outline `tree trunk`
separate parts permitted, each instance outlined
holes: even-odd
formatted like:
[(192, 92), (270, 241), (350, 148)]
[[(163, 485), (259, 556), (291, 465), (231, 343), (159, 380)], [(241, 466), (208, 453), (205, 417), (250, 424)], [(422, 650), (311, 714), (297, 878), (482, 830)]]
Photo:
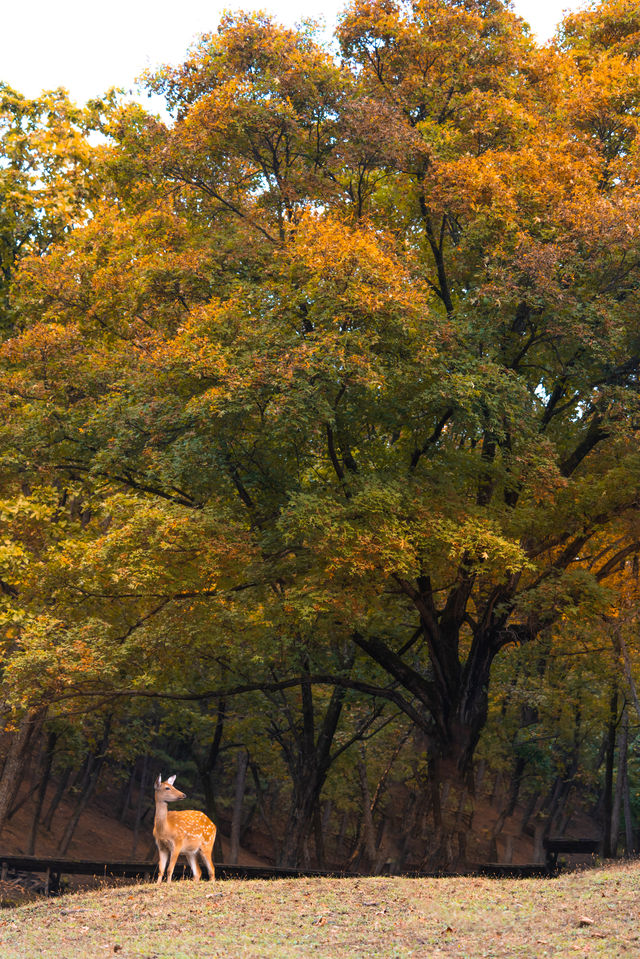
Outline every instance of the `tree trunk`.
[(314, 841), (316, 856), (316, 865), (318, 869), (324, 870), (326, 866), (325, 839), (326, 829), (326, 819), (325, 814), (328, 807), (330, 810), (330, 803), (326, 803), (324, 812), (321, 811), (319, 803), (315, 805), (313, 826), (314, 832)]
[(341, 713), (346, 690), (335, 686), (326, 710), (316, 740), (314, 707), (311, 683), (303, 682), (301, 686), (302, 714), (302, 733), (292, 745), (280, 738), (293, 780), (293, 796), (284, 838), (279, 857), (279, 865), (295, 867), (304, 859), (308, 859), (308, 842), (314, 831), (314, 815), (332, 760), (331, 749)]
[(625, 763), (623, 786), (623, 804), (625, 824), (625, 854), (627, 858), (631, 858), (634, 852), (634, 839), (629, 780), (628, 775), (628, 763)]
[(132, 847), (132, 857), (135, 857), (139, 837), (139, 833), (143, 810), (146, 799), (147, 782), (149, 767), (149, 755), (145, 754), (143, 759), (136, 809)]
[(274, 851), (277, 847), (277, 840), (273, 824), (265, 806), (264, 796), (264, 792), (260, 778), (259, 769), (256, 763), (251, 760), (250, 766), (256, 794), (256, 804), (259, 815), (269, 835)]
[(110, 735), (111, 717), (107, 717), (102, 741), (96, 752), (90, 755), (82, 790), (74, 811), (68, 822), (59, 847), (60, 855), (64, 856), (68, 850), (80, 818), (90, 799), (97, 784), (105, 760)]
[(39, 790), (33, 817), (31, 831), (27, 853), (29, 855), (35, 855), (35, 848), (38, 824), (41, 816), (47, 789), (49, 783), (51, 771), (57, 739), (57, 733), (53, 730), (49, 735), (44, 759), (42, 779)]
[(611, 856), (615, 858), (617, 853), (624, 785), (626, 775), (628, 736), (628, 710), (626, 704), (623, 708), (621, 723), (618, 739), (618, 765), (611, 823)]
[(136, 768), (136, 763), (134, 763), (131, 770), (122, 792), (122, 799), (118, 816), (120, 822), (124, 822), (129, 809), (133, 787), (135, 781), (137, 769)]
[(370, 870), (375, 868), (377, 848), (372, 811), (372, 805), (366, 766), (366, 753), (363, 745), (361, 745), (359, 758), (357, 764), (358, 777), (360, 782), (362, 801), (362, 831), (364, 847)]
[(540, 794), (540, 793), (537, 789), (531, 796), (528, 801), (524, 812), (522, 818), (519, 829), (519, 833), (522, 837), (527, 831), (529, 822), (534, 813)]
[(634, 678), (627, 644), (623, 632), (622, 626), (618, 625), (614, 630), (613, 639), (614, 648), (617, 654), (622, 657), (623, 668), (628, 690), (632, 701), (639, 719), (640, 719), (640, 702)]
[(349, 817), (349, 811), (344, 811), (341, 817), (338, 835), (336, 842), (336, 855), (341, 858), (344, 856), (345, 842)]
[(41, 729), (45, 714), (45, 709), (28, 712), (21, 719), (15, 732), (11, 734), (9, 746), (6, 756), (2, 775), (0, 779), (0, 834), (5, 825), (10, 809), (21, 783), (30, 747), (34, 739)]
[(313, 830), (314, 811), (318, 801), (323, 783), (319, 783), (317, 771), (310, 770), (309, 778), (304, 782), (294, 783), (294, 787), (292, 801), (279, 858), (279, 865), (291, 868), (295, 868), (302, 864), (309, 851), (304, 851)]
[(67, 789), (72, 772), (72, 768), (69, 764), (63, 771), (58, 781), (57, 787), (46, 814), (43, 820), (42, 825), (44, 829), (50, 832), (52, 828), (53, 818), (61, 800)]
[(247, 751), (244, 749), (239, 749), (237, 756), (237, 764), (234, 801), (231, 828), (229, 864), (237, 864), (238, 860), (240, 843), (240, 836), (242, 821), (242, 811), (249, 758)]
[[(204, 758), (192, 742), (190, 746), (190, 751), (196, 765), (200, 781), (203, 789), (206, 813), (215, 823), (217, 819), (217, 807), (215, 781), (215, 775), (220, 755), (220, 748), (226, 720), (226, 701), (223, 697), (218, 704), (215, 730), (208, 750)], [(222, 861), (222, 839), (220, 830), (217, 830), (212, 857), (214, 861)]]
[(226, 716), (226, 700), (221, 699), (218, 705), (215, 730), (205, 760), (199, 762), (196, 756), (196, 761), (204, 792), (206, 812), (212, 818), (216, 817), (215, 771), (219, 760), (221, 743), (224, 731)]
[(521, 756), (517, 756), (515, 761), (514, 770), (511, 779), (511, 784), (509, 797), (507, 802), (497, 819), (492, 832), (492, 838), (497, 840), (504, 827), (506, 820), (512, 816), (516, 808), (521, 785), (526, 765), (526, 760)]
[(28, 789), (20, 798), (16, 798), (6, 818), (6, 822), (9, 822), (13, 817), (32, 797), (39, 789), (41, 785), (41, 780), (39, 780)]
[(603, 858), (612, 858), (613, 779), (615, 758), (615, 749), (616, 731), (618, 720), (618, 689), (615, 685), (611, 694), (609, 708), (609, 720), (607, 732), (607, 743), (605, 757), (605, 775), (603, 805), (604, 835), (603, 833)]
[(445, 812), (445, 794), (449, 793), (454, 806), (466, 790), (469, 816), (473, 815), (475, 788), (473, 777), (473, 756), (488, 715), (488, 691), (491, 665), (504, 640), (502, 626), (478, 626), (472, 638), (466, 662), (462, 665), (458, 656), (460, 644), (459, 635), (473, 580), (462, 569), (458, 585), (452, 590), (443, 609), (437, 613), (426, 581), (417, 589), (403, 581), (402, 585), (414, 601), (421, 616), (424, 634), (429, 650), (432, 675), (427, 678), (403, 660), (400, 655), (376, 637), (355, 636), (355, 643), (380, 665), (420, 704), (418, 709), (403, 700), (401, 707), (427, 738), (429, 786), (435, 833), (434, 846), (426, 861), (434, 868), (446, 868), (455, 856), (455, 848), (460, 845), (455, 822)]

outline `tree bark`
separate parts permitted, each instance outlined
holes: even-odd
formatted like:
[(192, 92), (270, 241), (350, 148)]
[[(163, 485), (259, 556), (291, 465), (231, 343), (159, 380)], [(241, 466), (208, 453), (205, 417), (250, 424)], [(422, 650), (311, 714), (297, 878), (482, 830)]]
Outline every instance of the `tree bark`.
[(303, 723), (302, 733), (292, 747), (281, 740), (293, 780), (293, 796), (278, 864), (291, 867), (298, 866), (304, 856), (308, 856), (308, 842), (313, 832), (314, 815), (332, 760), (331, 749), (341, 713), (346, 690), (340, 687), (334, 688), (316, 740), (314, 708), (311, 682), (301, 684)]
[(123, 790), (122, 793), (122, 799), (118, 817), (120, 822), (124, 822), (128, 812), (131, 800), (131, 797), (136, 775), (136, 763), (134, 763)]
[(628, 762), (625, 763), (623, 785), (623, 805), (625, 824), (625, 854), (627, 858), (631, 858), (635, 850), (634, 845), (633, 821), (631, 807), (630, 788), (628, 774)]
[(260, 778), (259, 769), (256, 763), (251, 760), (250, 765), (256, 796), (256, 805), (258, 813), (269, 835), (274, 851), (277, 847), (277, 839), (271, 818), (268, 814), (265, 804), (264, 792)]
[(607, 732), (607, 743), (605, 757), (605, 775), (603, 805), (603, 818), (604, 822), (603, 841), (603, 856), (610, 859), (613, 855), (612, 848), (613, 785), (613, 780), (615, 757), (616, 730), (618, 721), (618, 688), (614, 686), (611, 694), (609, 708), (609, 720)]
[(361, 745), (359, 758), (357, 764), (358, 777), (360, 782), (362, 801), (362, 832), (364, 848), (370, 869), (375, 870), (377, 848), (372, 811), (372, 805), (366, 766), (366, 753), (363, 745)]
[(618, 648), (618, 650), (622, 657), (625, 677), (628, 689), (639, 720), (640, 718), (640, 702), (634, 678), (627, 644), (623, 633), (622, 626), (617, 628), (614, 643)]
[(629, 720), (626, 703), (623, 709), (618, 739), (618, 764), (611, 824), (611, 855), (615, 858), (617, 854), (624, 786), (626, 775)]
[(66, 791), (72, 772), (72, 768), (69, 764), (63, 771), (58, 781), (57, 787), (46, 814), (43, 820), (42, 825), (45, 830), (51, 831), (54, 816), (61, 800)]
[(50, 778), (51, 771), (57, 739), (57, 733), (53, 730), (49, 735), (44, 759), (42, 779), (40, 785), (36, 805), (33, 816), (31, 832), (27, 852), (28, 855), (34, 855), (36, 842), (37, 831)]
[(225, 726), (226, 714), (226, 701), (224, 698), (219, 701), (214, 732), (209, 748), (204, 758), (192, 743), (190, 751), (195, 762), (203, 789), (205, 802), (206, 814), (215, 821), (216, 815), (215, 773), (220, 755), (220, 748)]
[(229, 860), (230, 864), (237, 864), (238, 860), (240, 844), (240, 836), (242, 821), (242, 812), (249, 758), (248, 753), (246, 749), (239, 749), (237, 756), (237, 764), (235, 784), (234, 804), (233, 808), (231, 830)]
[(132, 847), (132, 857), (135, 857), (139, 836), (139, 832), (142, 819), (143, 808), (145, 803), (146, 797), (147, 782), (149, 769), (149, 757), (148, 753), (144, 755), (140, 779), (136, 809)]
[(80, 818), (94, 791), (104, 764), (110, 735), (111, 718), (107, 717), (101, 744), (95, 752), (91, 754), (79, 799), (65, 829), (59, 848), (60, 855), (65, 855), (68, 850)]
[(0, 834), (5, 825), (10, 809), (21, 783), (30, 747), (41, 728), (44, 720), (45, 709), (28, 712), (19, 721), (17, 729), (11, 735), (9, 746), (6, 756), (2, 775), (0, 779)]

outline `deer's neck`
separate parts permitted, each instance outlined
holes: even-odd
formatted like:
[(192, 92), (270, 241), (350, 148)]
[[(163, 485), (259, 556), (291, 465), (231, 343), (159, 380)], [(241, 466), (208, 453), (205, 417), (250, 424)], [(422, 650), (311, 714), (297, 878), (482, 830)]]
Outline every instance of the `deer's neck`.
[(156, 801), (155, 810), (155, 817), (154, 824), (156, 828), (161, 831), (163, 830), (167, 823), (168, 817), (168, 805), (166, 802)]

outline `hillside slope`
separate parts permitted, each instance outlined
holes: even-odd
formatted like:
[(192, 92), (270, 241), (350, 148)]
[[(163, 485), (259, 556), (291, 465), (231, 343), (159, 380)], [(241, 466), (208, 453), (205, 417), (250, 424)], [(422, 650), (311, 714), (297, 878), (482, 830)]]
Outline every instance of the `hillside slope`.
[(0, 912), (0, 955), (5, 959), (34, 959), (62, 954), (67, 959), (94, 959), (112, 954), (170, 959), (229, 957), (236, 959), (304, 959), (310, 955), (335, 959), (393, 959), (457, 957), (510, 957), (571, 959), (578, 956), (637, 957), (640, 953), (638, 906), (640, 895), (640, 870), (636, 864), (568, 874), (556, 880), (495, 880), (475, 878), (419, 879), (310, 879), (242, 882), (194, 883), (187, 881), (159, 887), (149, 884), (75, 895)]
[[(121, 821), (118, 815), (116, 794), (104, 789), (82, 813), (66, 856), (72, 858), (122, 860), (155, 858), (156, 852), (152, 834), (153, 824), (153, 808), (151, 795), (143, 806), (144, 811), (137, 842), (134, 846), (134, 831), (129, 821)], [(25, 783), (17, 801), (25, 800), (8, 822), (0, 836), (0, 851), (8, 855), (18, 855), (27, 853), (36, 799), (29, 795), (30, 783)], [(62, 798), (57, 809), (50, 832), (39, 825), (34, 854), (43, 857), (60, 855), (60, 844), (67, 824), (74, 811), (74, 797)], [(238, 862), (243, 865), (262, 865), (265, 861), (241, 848)], [(53, 796), (55, 786), (50, 785), (44, 805), (45, 811)], [(222, 841), (223, 858), (228, 856), (228, 840), (223, 834)], [(181, 809), (189, 804), (183, 803)]]

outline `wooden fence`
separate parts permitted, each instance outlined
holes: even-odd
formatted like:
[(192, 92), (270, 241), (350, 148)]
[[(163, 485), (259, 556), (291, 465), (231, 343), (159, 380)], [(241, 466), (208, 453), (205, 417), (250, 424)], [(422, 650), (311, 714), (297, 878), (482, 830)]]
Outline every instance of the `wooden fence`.
[[(60, 891), (61, 875), (83, 875), (98, 878), (137, 878), (150, 881), (157, 876), (157, 863), (153, 861), (83, 860), (67, 858), (44, 858), (32, 856), (3, 855), (0, 851), (0, 879), (5, 880), (10, 870), (44, 875), (44, 887), (47, 894), (55, 894)], [(558, 854), (593, 854), (597, 852), (600, 844), (597, 839), (545, 839), (546, 862), (539, 864), (514, 865), (495, 863), (473, 866), (464, 875), (482, 875), (500, 877), (554, 876), (558, 873)], [(335, 871), (305, 870), (268, 866), (248, 866), (215, 864), (217, 879), (265, 879), (315, 877), (333, 878), (354, 875)], [(178, 879), (180, 875), (180, 867), (187, 869), (181, 858), (178, 863)], [(410, 873), (415, 876), (424, 874)]]

